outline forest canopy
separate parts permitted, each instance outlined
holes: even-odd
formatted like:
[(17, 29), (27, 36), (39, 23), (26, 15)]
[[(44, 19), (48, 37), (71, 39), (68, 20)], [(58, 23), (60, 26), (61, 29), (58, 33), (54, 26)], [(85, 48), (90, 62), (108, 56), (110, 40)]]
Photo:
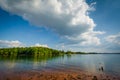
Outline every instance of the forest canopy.
[[(77, 53), (78, 55), (78, 52), (67, 51), (65, 52), (66, 51), (57, 50), (49, 48), (43, 47), (19, 47), (15, 48), (1, 48), (0, 51), (0, 55), (5, 56), (12, 56), (10, 55), (15, 56), (56, 56), (66, 54), (73, 54)], [(83, 54), (85, 52), (79, 52), (79, 54)]]

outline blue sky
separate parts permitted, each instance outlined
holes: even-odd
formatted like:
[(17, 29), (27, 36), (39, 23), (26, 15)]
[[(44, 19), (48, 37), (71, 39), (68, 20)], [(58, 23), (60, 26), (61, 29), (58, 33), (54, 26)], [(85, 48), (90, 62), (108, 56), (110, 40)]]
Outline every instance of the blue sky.
[(45, 44), (49, 44), (51, 46), (55, 46), (52, 44), (54, 44), (58, 43), (59, 39), (59, 38), (56, 34), (49, 30), (43, 27), (34, 26), (27, 21), (16, 15), (14, 15), (5, 11), (1, 9), (0, 10), (1, 15), (0, 22), (1, 22), (0, 27), (0, 39), (3, 40), (8, 40), (10, 41), (14, 40), (18, 40), (24, 43), (25, 43), (26, 46), (30, 46), (35, 44), (38, 43)]
[(56, 49), (69, 50), (75, 51), (96, 52), (120, 52), (120, 5), (120, 0), (114, 0), (116, 1), (110, 0), (70, 0), (72, 1), (66, 0), (67, 1), (62, 0), (56, 1), (58, 0), (43, 0), (45, 1), (39, 0), (33, 0), (27, 1), (29, 0), (24, 0), (18, 1), (14, 0), (8, 1), (10, 0), (0, 0), (0, 46), (1, 48), (6, 47), (10, 47), (31, 46), (43, 46), (52, 48)]
[(118, 0), (115, 1), (111, 0), (92, 0), (90, 1), (95, 1), (96, 2), (95, 9), (97, 9), (93, 12), (92, 12), (90, 16), (92, 17), (97, 25), (96, 28), (98, 30), (103, 30), (107, 31), (107, 34), (113, 34), (114, 32), (114, 34), (119, 32), (120, 28), (119, 25), (120, 27), (120, 22), (119, 24), (120, 18), (120, 14), (119, 16), (120, 12), (120, 1)]

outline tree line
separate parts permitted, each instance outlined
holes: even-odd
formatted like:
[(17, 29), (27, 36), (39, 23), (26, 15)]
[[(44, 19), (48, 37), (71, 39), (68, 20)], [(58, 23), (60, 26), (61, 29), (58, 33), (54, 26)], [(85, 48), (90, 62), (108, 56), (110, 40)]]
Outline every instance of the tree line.
[[(0, 55), (2, 55), (2, 56), (58, 56), (58, 55), (63, 55), (63, 54), (75, 54), (75, 53), (78, 53), (78, 52), (67, 51), (66, 53), (65, 51), (61, 51), (61, 50), (55, 50), (56, 49), (46, 48), (46, 47), (15, 47), (15, 48), (0, 48)], [(83, 52), (79, 52), (81, 55)]]

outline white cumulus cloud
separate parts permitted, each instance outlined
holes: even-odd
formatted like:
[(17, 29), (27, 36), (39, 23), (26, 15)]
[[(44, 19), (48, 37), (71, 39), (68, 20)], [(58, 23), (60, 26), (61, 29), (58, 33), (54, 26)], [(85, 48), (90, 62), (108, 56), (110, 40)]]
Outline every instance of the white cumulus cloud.
[(0, 0), (0, 7), (5, 10), (13, 14), (23, 17), (23, 19), (27, 20), (28, 21), (32, 24), (39, 26), (43, 26), (53, 31), (58, 34), (58, 35), (66, 40), (67, 40), (67, 42), (71, 43), (84, 45), (87, 44), (94, 44), (99, 45), (100, 43), (100, 39), (96, 36), (99, 34), (103, 34), (103, 32), (98, 31), (94, 31), (94, 29), (96, 25), (93, 20), (94, 19), (90, 18), (89, 14), (91, 10), (94, 10), (93, 5), (97, 3), (91, 3), (91, 5), (88, 5), (85, 0)]
[(48, 47), (48, 45), (46, 44), (42, 44), (36, 43), (36, 44), (32, 46), (37, 47)]
[(0, 46), (1, 48), (5, 47), (3, 48), (10, 47), (23, 47), (24, 46), (21, 42), (17, 40), (13, 41), (4, 40), (0, 40)]

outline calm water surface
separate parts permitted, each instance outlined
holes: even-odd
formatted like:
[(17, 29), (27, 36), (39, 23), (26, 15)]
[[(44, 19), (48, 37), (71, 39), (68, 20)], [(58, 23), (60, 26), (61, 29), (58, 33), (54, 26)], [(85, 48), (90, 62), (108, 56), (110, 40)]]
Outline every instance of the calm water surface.
[(106, 73), (113, 74), (119, 76), (120, 76), (120, 55), (118, 54), (90, 54), (84, 55), (78, 54), (74, 54), (72, 55), (66, 55), (58, 57), (53, 57), (31, 58), (24, 57), (20, 58), (16, 58), (12, 57), (10, 58), (4, 58), (0, 56), (0, 71), (4, 71), (4, 72), (9, 70), (16, 71), (34, 70), (43, 70), (47, 69), (56, 70), (63, 70), (63, 71), (67, 69), (68, 70), (77, 71), (82, 70), (94, 73), (98, 73), (100, 72), (99, 69), (102, 65), (104, 69), (105, 74)]

